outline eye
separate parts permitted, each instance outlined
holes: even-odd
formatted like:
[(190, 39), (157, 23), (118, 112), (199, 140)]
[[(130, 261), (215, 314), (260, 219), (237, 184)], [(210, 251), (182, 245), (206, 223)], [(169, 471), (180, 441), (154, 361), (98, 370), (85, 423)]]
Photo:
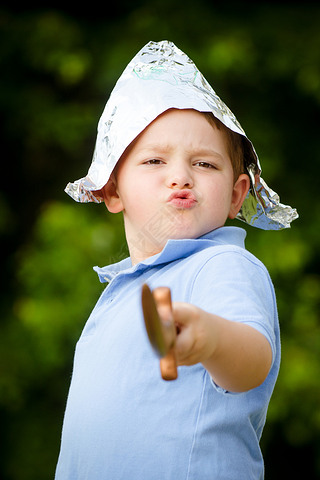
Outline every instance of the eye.
[(195, 163), (195, 165), (203, 168), (210, 169), (216, 169), (216, 166), (214, 164), (203, 161), (199, 161)]
[(159, 159), (150, 159), (146, 161), (142, 164), (151, 165), (158, 165), (163, 163), (163, 161)]

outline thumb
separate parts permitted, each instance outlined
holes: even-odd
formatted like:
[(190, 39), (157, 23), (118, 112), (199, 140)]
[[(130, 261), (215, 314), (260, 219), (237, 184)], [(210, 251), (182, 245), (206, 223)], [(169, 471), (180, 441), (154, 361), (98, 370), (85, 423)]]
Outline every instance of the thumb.
[(182, 302), (174, 302), (172, 311), (173, 315), (173, 319), (176, 325), (180, 329), (187, 327), (191, 323), (197, 319), (198, 313), (198, 308), (191, 304)]

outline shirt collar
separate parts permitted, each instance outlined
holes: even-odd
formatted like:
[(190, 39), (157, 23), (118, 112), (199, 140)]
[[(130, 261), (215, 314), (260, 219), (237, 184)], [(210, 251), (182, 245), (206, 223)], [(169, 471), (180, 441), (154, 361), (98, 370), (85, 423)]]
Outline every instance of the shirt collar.
[(168, 263), (188, 256), (209, 247), (216, 245), (234, 245), (245, 248), (244, 242), (246, 235), (246, 231), (240, 227), (220, 227), (196, 239), (170, 239), (160, 253), (146, 259), (138, 264), (133, 266), (129, 257), (116, 263), (103, 267), (97, 266), (93, 268), (98, 275), (101, 282), (110, 282), (117, 274), (126, 272), (130, 273), (153, 266), (159, 265), (163, 263)]

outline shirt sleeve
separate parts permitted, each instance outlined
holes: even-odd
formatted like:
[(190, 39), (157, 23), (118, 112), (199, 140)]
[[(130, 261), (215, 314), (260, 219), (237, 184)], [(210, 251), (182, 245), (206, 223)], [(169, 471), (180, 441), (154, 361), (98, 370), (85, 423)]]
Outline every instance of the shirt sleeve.
[(190, 294), (191, 302), (204, 310), (230, 320), (247, 324), (256, 329), (266, 337), (270, 344), (272, 351), (273, 363), (276, 355), (276, 330), (278, 326), (278, 319), (274, 289), (269, 275), (263, 264), (247, 251), (243, 249), (230, 247), (216, 252), (206, 258), (199, 269), (193, 280)]

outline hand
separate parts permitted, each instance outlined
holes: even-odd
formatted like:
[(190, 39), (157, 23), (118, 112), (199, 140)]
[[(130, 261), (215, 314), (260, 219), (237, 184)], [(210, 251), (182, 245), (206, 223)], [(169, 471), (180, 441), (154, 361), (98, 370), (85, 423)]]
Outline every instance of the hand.
[(176, 353), (178, 365), (192, 365), (203, 362), (212, 356), (215, 350), (216, 342), (213, 334), (214, 328), (212, 320), (207, 313), (194, 305), (187, 303), (175, 302), (173, 305), (173, 318), (177, 328), (178, 333), (176, 341)]

